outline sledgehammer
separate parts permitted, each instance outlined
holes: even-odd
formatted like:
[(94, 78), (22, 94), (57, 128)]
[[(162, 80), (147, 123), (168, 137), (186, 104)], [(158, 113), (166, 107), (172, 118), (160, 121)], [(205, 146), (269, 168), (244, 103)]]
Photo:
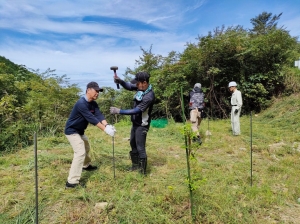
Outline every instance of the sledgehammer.
[[(116, 66), (111, 66), (110, 69), (114, 71), (114, 76), (116, 77), (117, 76), (116, 71), (117, 69), (118, 71), (118, 67)], [(119, 83), (117, 83), (117, 89), (121, 88), (119, 87)]]

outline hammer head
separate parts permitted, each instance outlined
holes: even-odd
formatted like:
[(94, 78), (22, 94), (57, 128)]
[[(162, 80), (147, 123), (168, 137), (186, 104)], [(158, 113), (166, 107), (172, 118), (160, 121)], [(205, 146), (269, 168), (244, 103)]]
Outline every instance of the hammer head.
[(118, 68), (117, 66), (111, 66), (110, 69), (115, 71), (119, 69)]
[[(118, 76), (116, 74), (116, 70), (118, 70), (118, 67), (116, 66), (111, 66), (110, 69), (114, 71), (115, 77)], [(117, 83), (117, 89), (121, 88), (119, 87), (119, 83)]]

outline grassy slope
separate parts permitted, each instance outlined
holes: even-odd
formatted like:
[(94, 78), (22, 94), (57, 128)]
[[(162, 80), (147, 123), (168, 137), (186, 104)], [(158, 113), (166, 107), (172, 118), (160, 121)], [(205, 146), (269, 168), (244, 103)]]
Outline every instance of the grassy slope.
[[(180, 132), (182, 124), (170, 124), (164, 129), (151, 128), (148, 135), (147, 149), (149, 158), (148, 176), (144, 178), (137, 173), (131, 173), (124, 171), (130, 164), (128, 157), (130, 124), (120, 123), (116, 125), (118, 131), (115, 140), (116, 176), (114, 180), (112, 161), (112, 139), (94, 127), (89, 127), (86, 134), (90, 139), (94, 164), (99, 165), (99, 170), (92, 172), (83, 172), (82, 181), (86, 184), (86, 188), (65, 190), (64, 186), (72, 158), (72, 150), (65, 137), (58, 138), (48, 137), (39, 137), (38, 142), (39, 204), (39, 223), (174, 223), (192, 223), (189, 206), (189, 192), (185, 180), (187, 175), (184, 139)], [(199, 188), (193, 191), (196, 217), (196, 223), (299, 223), (300, 207), (296, 199), (300, 197), (299, 179), (300, 175), (299, 153), (300, 149), (300, 127), (299, 123), (300, 111), (299, 95), (275, 101), (271, 108), (260, 114), (252, 116), (253, 150), (253, 172), (252, 187), (250, 183), (250, 116), (241, 117), (242, 135), (237, 137), (231, 135), (229, 120), (202, 121), (201, 130), (203, 137), (209, 126), (212, 136), (205, 137), (203, 145), (196, 151), (196, 160), (191, 160), (192, 174), (201, 180)], [(1, 180), (0, 223), (33, 223), (35, 197), (34, 180), (34, 157), (33, 146), (26, 149), (0, 157), (0, 172)], [(95, 208), (95, 204), (104, 201), (108, 202), (112, 205), (105, 212)]]

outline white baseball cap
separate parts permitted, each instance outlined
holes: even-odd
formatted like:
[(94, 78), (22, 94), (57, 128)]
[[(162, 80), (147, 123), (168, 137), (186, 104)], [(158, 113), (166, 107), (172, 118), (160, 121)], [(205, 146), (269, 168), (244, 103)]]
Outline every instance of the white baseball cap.
[(234, 87), (232, 86), (236, 87), (237, 85), (238, 84), (234, 81), (233, 81), (229, 82), (228, 88), (229, 87)]
[(200, 83), (196, 83), (194, 86), (194, 88), (199, 87), (197, 88), (201, 89), (201, 84)]

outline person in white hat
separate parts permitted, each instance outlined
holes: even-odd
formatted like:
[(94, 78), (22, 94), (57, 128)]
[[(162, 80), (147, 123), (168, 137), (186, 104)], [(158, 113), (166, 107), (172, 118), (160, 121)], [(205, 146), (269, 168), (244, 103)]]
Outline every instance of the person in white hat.
[(241, 111), (242, 103), (242, 95), (240, 91), (238, 90), (237, 89), (237, 84), (235, 81), (231, 81), (228, 86), (229, 90), (232, 94), (231, 99), (231, 107), (232, 105), (231, 114), (231, 121), (232, 131), (233, 135), (240, 135), (241, 131), (240, 130), (240, 121), (239, 119)]

